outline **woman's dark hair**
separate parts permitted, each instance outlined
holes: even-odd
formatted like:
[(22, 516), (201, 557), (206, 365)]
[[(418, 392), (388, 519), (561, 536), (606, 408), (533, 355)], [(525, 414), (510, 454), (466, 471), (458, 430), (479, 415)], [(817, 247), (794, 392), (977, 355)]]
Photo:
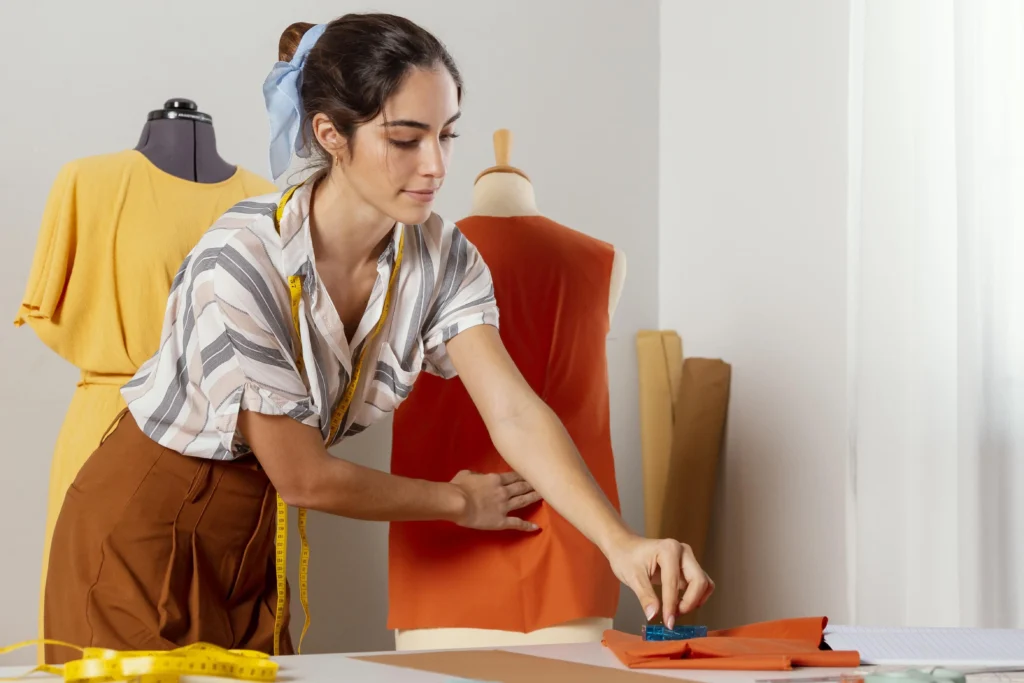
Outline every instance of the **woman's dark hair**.
[[(380, 114), (389, 98), (398, 90), (409, 71), (414, 68), (432, 69), (443, 66), (455, 81), (460, 102), (463, 88), (461, 76), (452, 57), (442, 43), (428, 31), (408, 19), (390, 14), (376, 13), (356, 14), (352, 13), (331, 21), (306, 57), (302, 72), (300, 95), (306, 116), (303, 128), (310, 135), (308, 121), (318, 112), (329, 117), (336, 130), (350, 142), (357, 126), (373, 119)], [(279, 41), (279, 61), (290, 61), (306, 31), (313, 27), (311, 23), (297, 22), (285, 29)], [(307, 141), (320, 148), (314, 138)]]

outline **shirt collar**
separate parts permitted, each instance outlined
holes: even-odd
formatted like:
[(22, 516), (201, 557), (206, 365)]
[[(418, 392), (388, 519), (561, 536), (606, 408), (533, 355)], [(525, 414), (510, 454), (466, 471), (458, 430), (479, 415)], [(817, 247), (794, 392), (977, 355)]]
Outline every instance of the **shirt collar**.
[[(310, 219), (309, 221), (313, 187), (318, 176), (313, 176), (297, 187), (288, 201), (281, 217), (280, 231), (286, 265), (297, 268), (306, 257), (313, 258)], [(391, 231), (391, 237), (387, 245), (378, 258), (378, 269), (389, 268), (395, 263), (400, 235), (405, 225), (397, 220)]]

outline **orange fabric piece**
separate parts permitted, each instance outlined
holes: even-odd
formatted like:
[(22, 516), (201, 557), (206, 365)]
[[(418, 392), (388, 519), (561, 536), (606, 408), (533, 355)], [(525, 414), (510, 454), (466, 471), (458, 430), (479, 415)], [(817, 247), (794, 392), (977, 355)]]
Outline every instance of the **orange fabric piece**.
[(737, 670), (789, 670), (795, 667), (859, 667), (860, 655), (855, 651), (832, 651), (819, 649), (827, 619), (823, 617), (810, 617), (763, 622), (724, 630), (710, 631), (707, 637), (676, 641), (645, 641), (639, 636), (612, 630), (605, 631), (602, 641), (622, 663), (631, 668), (650, 668)]
[[(561, 419), (595, 480), (614, 506), (619, 509), (611, 441), (606, 346), (610, 280), (615, 248), (541, 216), (473, 217), (457, 222), (462, 233), (476, 246), (491, 271), (500, 319), (500, 334), (509, 353), (529, 384)], [(470, 530), (442, 522), (402, 522), (389, 524), (389, 629), (470, 628), (528, 632), (577, 619), (615, 616), (620, 586), (601, 552), (545, 502), (515, 513), (541, 526), (540, 532)], [(397, 475), (447, 482), (462, 468), (482, 472), (506, 472), (510, 469), (493, 445), (479, 414), (459, 378), (444, 380), (423, 372), (394, 416), (391, 471)]]

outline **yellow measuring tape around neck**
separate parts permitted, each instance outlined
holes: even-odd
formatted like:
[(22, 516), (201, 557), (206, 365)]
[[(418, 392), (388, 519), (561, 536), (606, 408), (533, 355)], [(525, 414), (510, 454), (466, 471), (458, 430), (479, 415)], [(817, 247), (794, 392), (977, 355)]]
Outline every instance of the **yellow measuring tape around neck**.
[(3, 680), (17, 680), (37, 672), (60, 676), (68, 683), (108, 683), (116, 681), (131, 681), (139, 683), (177, 683), (180, 676), (212, 676), (246, 681), (275, 682), (279, 666), (264, 653), (250, 650), (227, 650), (204, 642), (168, 651), (120, 651), (102, 648), (84, 648), (57, 640), (31, 640), (0, 649), (0, 655), (40, 643), (70, 648), (82, 652), (82, 657), (62, 665), (39, 665), (22, 676)]
[[(331, 445), (342, 427), (346, 415), (354, 397), (367, 351), (386, 321), (390, 308), (393, 289), (402, 260), (404, 248), (404, 227), (400, 234), (398, 247), (394, 265), (391, 271), (381, 314), (374, 328), (362, 346), (357, 359), (353, 359), (352, 375), (339, 402), (332, 413), (326, 444)], [(275, 542), (275, 570), (277, 586), (277, 599), (274, 634), (274, 655), (280, 654), (280, 641), (282, 633), (286, 594), (288, 507), (278, 494)], [(306, 530), (307, 511), (303, 508), (298, 508), (298, 529), (300, 537), (299, 589), (300, 599), (304, 614), (304, 623), (296, 652), (301, 653), (302, 643), (310, 625), (308, 594), (309, 547)], [(291, 275), (288, 279), (290, 294), (292, 320), (296, 337), (296, 364), (301, 373), (304, 367), (300, 321), (303, 285), (301, 275)], [(276, 229), (280, 232), (285, 206), (299, 186), (293, 186), (283, 194), (275, 215)]]

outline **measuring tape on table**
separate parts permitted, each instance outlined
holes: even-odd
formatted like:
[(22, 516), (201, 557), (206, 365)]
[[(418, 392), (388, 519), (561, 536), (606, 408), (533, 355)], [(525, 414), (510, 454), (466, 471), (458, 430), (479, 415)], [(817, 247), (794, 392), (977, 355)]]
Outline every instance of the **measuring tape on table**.
[[(382, 328), (390, 309), (392, 293), (404, 252), (404, 226), (400, 236), (395, 262), (391, 272), (380, 317), (360, 351), (358, 358), (353, 364), (353, 373), (340, 401), (333, 412), (326, 444), (331, 444), (339, 432), (355, 394), (367, 350)], [(278, 493), (275, 541), (275, 567), (277, 594), (274, 634), (274, 654), (279, 655), (286, 595), (288, 516), (288, 507)], [(310, 615), (308, 601), (308, 570), (310, 553), (306, 530), (307, 512), (305, 508), (298, 508), (298, 529), (300, 537), (299, 592), (304, 615), (304, 623), (296, 652), (301, 653), (302, 643), (310, 625)], [(300, 324), (303, 283), (301, 275), (293, 275), (288, 277), (292, 319), (296, 336), (296, 364), (300, 373), (304, 370)], [(299, 186), (292, 186), (283, 194), (275, 215), (275, 225), (279, 234), (286, 204)]]
[(205, 643), (199, 643), (168, 651), (121, 651), (103, 648), (84, 648), (60, 641), (36, 639), (0, 649), (0, 656), (31, 645), (45, 644), (65, 647), (82, 652), (82, 657), (62, 665), (39, 665), (22, 676), (3, 680), (17, 680), (37, 672), (60, 676), (68, 683), (110, 683), (116, 681), (136, 681), (140, 683), (177, 683), (180, 676), (212, 676), (246, 681), (275, 682), (279, 666), (264, 653), (250, 650), (229, 650)]

